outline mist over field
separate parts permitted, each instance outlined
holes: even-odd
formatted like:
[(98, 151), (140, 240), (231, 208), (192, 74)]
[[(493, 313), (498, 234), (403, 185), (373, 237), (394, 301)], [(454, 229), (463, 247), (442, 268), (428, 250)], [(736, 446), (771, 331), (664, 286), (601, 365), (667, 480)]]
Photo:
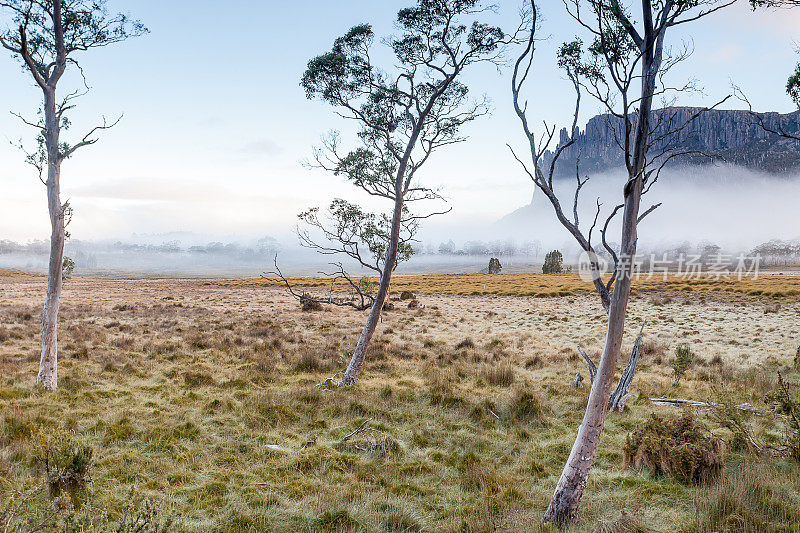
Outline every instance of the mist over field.
[[(748, 253), (757, 245), (773, 239), (790, 240), (800, 238), (800, 228), (796, 225), (797, 201), (800, 196), (800, 174), (773, 175), (722, 164), (714, 166), (668, 168), (643, 201), (643, 209), (657, 203), (663, 203), (640, 227), (640, 250), (644, 253), (658, 253), (688, 243), (694, 247), (710, 243), (721, 246), (728, 253)], [(226, 235), (222, 236), (182, 232), (124, 236), (96, 241), (75, 239), (68, 242), (66, 254), (76, 261), (75, 275), (126, 275), (257, 276), (274, 269), (273, 261), (276, 254), (282, 271), (289, 275), (311, 275), (331, 270), (326, 258), (300, 246), (291, 222), (283, 227), (265, 227), (267, 237)], [(489, 255), (503, 256), (506, 271), (538, 271), (544, 253), (552, 249), (560, 249), (568, 262), (577, 257), (579, 251), (572, 238), (553, 217), (552, 208), (539, 191), (535, 191), (532, 202), (490, 223), (471, 224), (455, 223), (448, 214), (434, 219), (422, 231), (413, 257), (397, 269), (401, 273), (454, 272), (478, 272), (486, 267)], [(598, 197), (602, 205), (601, 222), (609, 211), (622, 186), (624, 172), (605, 172), (592, 177), (582, 191), (579, 212), (581, 223), (588, 230), (594, 217)], [(48, 249), (46, 241), (0, 246), (0, 267), (38, 272), (46, 270)], [(556, 187), (565, 210), (571, 215), (575, 180), (561, 177)], [(618, 227), (612, 223), (610, 235), (619, 234)]]
[[(663, 204), (645, 219), (639, 229), (640, 244), (647, 247), (663, 248), (686, 241), (693, 243), (711, 241), (729, 250), (749, 250), (757, 244), (772, 239), (792, 240), (800, 237), (800, 228), (796, 223), (797, 199), (800, 194), (800, 175), (774, 175), (726, 165), (696, 166), (666, 169), (652, 189), (642, 200), (642, 211), (655, 204)], [(552, 208), (541, 193), (536, 193), (532, 203), (503, 218), (496, 225), (497, 231), (507, 232), (514, 238), (538, 238), (545, 247), (571, 247), (571, 237), (554, 218)], [(593, 176), (581, 192), (579, 212), (582, 227), (589, 229), (596, 211), (596, 202), (599, 197), (602, 206), (601, 223), (614, 206), (625, 179), (623, 172), (610, 172)], [(571, 218), (575, 180), (562, 178), (556, 186), (564, 209)], [(618, 234), (618, 225), (611, 224), (610, 236)]]

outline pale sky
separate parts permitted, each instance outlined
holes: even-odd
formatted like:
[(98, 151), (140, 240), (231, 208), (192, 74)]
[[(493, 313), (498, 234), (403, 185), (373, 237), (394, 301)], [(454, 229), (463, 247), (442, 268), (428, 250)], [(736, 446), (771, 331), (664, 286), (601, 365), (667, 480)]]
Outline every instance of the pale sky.
[[(111, 119), (125, 113), (118, 127), (103, 134), (100, 142), (77, 153), (63, 168), (63, 198), (69, 198), (76, 212), (69, 231), (78, 239), (128, 238), (134, 233), (190, 232), (215, 238), (244, 239), (266, 235), (288, 238), (299, 211), (325, 204), (336, 195), (358, 201), (364, 198), (341, 179), (300, 165), (328, 130), (353, 131), (324, 103), (307, 100), (298, 84), (308, 59), (329, 49), (332, 41), (356, 23), (372, 23), (378, 36), (391, 34), (396, 11), (412, 2), (363, 0), (283, 2), (261, 1), (114, 0), (110, 6), (143, 20), (151, 34), (80, 57), (92, 90), (72, 115), (73, 127), (66, 137), (80, 136), (104, 114)], [(672, 75), (674, 80), (696, 77), (706, 94), (684, 98), (678, 103), (693, 105), (713, 102), (728, 94), (731, 80), (743, 88), (759, 110), (788, 112), (793, 109), (783, 87), (798, 58), (793, 43), (800, 38), (800, 10), (752, 14), (744, 1), (724, 12), (671, 34), (672, 45), (691, 38), (695, 49), (693, 57)], [(530, 201), (532, 186), (512, 160), (504, 143), (520, 145), (523, 139), (510, 105), (509, 71), (480, 66), (466, 78), (476, 98), (486, 93), (493, 102), (493, 114), (467, 127), (468, 142), (440, 151), (420, 175), (428, 185), (442, 185), (454, 211), (430, 224), (442, 230), (493, 221)], [(32, 142), (35, 133), (10, 115), (11, 110), (34, 117), (42, 95), (14, 59), (4, 52), (0, 56), (0, 181), (3, 185), (0, 239), (42, 239), (49, 235), (44, 188), (10, 142)], [(558, 0), (541, 0), (542, 36), (550, 36), (539, 48), (533, 81), (528, 88), (531, 119), (565, 122), (571, 113), (569, 86), (554, 66), (555, 47), (579, 33)], [(520, 2), (500, 0), (500, 23), (510, 30), (516, 23)], [(583, 122), (600, 110), (593, 104), (584, 108)]]

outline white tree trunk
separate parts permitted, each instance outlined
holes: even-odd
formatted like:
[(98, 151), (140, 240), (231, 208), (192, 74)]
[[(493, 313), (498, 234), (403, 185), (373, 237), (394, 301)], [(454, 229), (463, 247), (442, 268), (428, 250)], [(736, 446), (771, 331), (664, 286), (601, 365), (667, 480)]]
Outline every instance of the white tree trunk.
[(55, 107), (55, 89), (45, 91), (45, 106), (46, 144), (48, 155), (48, 172), (46, 184), (47, 188), (48, 207), (51, 225), (50, 254), (49, 260), (47, 289), (42, 318), (42, 334), (41, 353), (37, 383), (50, 390), (57, 390), (58, 349), (57, 344), (57, 323), (62, 287), (63, 254), (65, 239), (65, 220), (60, 195), (60, 169), (61, 163), (59, 151), (59, 125)]
[(649, 133), (652, 102), (656, 78), (661, 66), (663, 34), (643, 56), (641, 97), (628, 173), (623, 214), (621, 248), (616, 280), (609, 307), (607, 336), (594, 382), (592, 386), (583, 420), (578, 430), (577, 436), (544, 518), (563, 528), (573, 520), (578, 510), (583, 492), (587, 484), (590, 470), (599, 445), (615, 372), (623, 338), (626, 315), (631, 289), (633, 268), (637, 247), (637, 232), (640, 202), (643, 189), (643, 175)]

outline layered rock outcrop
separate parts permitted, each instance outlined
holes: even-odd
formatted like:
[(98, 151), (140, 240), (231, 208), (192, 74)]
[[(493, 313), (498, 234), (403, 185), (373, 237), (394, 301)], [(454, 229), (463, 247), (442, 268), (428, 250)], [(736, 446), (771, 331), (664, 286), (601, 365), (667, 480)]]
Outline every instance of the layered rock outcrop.
[[(653, 146), (650, 151), (651, 158), (666, 151), (691, 152), (671, 159), (668, 165), (693, 164), (706, 164), (725, 162), (771, 173), (780, 173), (800, 170), (800, 141), (784, 138), (766, 131), (760, 126), (759, 117), (768, 129), (785, 131), (800, 137), (800, 111), (784, 114), (772, 112), (758, 114), (758, 118), (746, 110), (706, 110), (690, 107), (670, 107), (653, 111), (652, 126)], [(563, 176), (575, 174), (576, 159), (580, 158), (581, 173), (588, 174), (624, 167), (623, 153), (619, 145), (623, 138), (622, 120), (609, 115), (599, 115), (589, 120), (584, 131), (578, 133), (576, 142), (562, 153), (556, 166), (556, 174)], [(564, 128), (560, 133), (560, 146), (568, 141), (568, 131)], [(544, 168), (549, 168), (554, 152), (548, 152), (544, 159)]]

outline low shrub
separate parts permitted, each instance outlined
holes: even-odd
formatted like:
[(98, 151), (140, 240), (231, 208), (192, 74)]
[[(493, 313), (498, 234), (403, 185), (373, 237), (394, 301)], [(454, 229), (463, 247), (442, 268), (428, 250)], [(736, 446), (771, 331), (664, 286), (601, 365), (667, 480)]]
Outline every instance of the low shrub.
[(322, 311), (323, 307), (320, 302), (311, 298), (311, 297), (304, 293), (300, 298), (300, 302), (302, 311), (307, 312)]
[(186, 371), (183, 376), (185, 385), (191, 388), (216, 385), (214, 378), (210, 374), (200, 371)]
[(640, 352), (643, 357), (653, 360), (659, 358), (663, 360), (666, 350), (665, 346), (657, 341), (652, 339), (644, 339), (640, 347)]
[(507, 419), (514, 422), (533, 422), (543, 424), (546, 420), (545, 411), (539, 399), (534, 392), (525, 387), (520, 386), (514, 390), (505, 407), (505, 414)]
[(476, 347), (475, 342), (470, 338), (466, 338), (460, 342), (455, 346), (456, 350), (467, 349), (471, 349)]
[(800, 398), (796, 399), (793, 396), (793, 391), (780, 373), (778, 373), (778, 381), (776, 390), (768, 394), (765, 398), (772, 403), (776, 411), (781, 414), (786, 415), (785, 424), (785, 447), (790, 457), (800, 462)]
[(312, 373), (318, 371), (323, 367), (319, 359), (315, 353), (311, 351), (304, 351), (295, 365), (294, 368), (296, 372), (305, 372)]
[(75, 500), (86, 485), (89, 480), (89, 471), (92, 465), (93, 447), (77, 443), (68, 433), (57, 431), (51, 434), (40, 434), (39, 445), (36, 459), (42, 465), (46, 478), (48, 493), (53, 499), (65, 493)]
[(710, 429), (702, 423), (695, 421), (690, 411), (686, 411), (678, 418), (663, 418), (653, 415), (644, 426), (637, 429), (627, 437), (623, 450), (625, 468), (646, 469), (658, 476), (666, 476), (686, 484), (701, 484), (714, 479), (719, 475), (723, 466), (723, 441), (711, 433)]
[(694, 356), (688, 344), (683, 343), (677, 346), (675, 352), (676, 356), (672, 364), (674, 375), (674, 384), (677, 385), (686, 372), (692, 365), (694, 360)]

